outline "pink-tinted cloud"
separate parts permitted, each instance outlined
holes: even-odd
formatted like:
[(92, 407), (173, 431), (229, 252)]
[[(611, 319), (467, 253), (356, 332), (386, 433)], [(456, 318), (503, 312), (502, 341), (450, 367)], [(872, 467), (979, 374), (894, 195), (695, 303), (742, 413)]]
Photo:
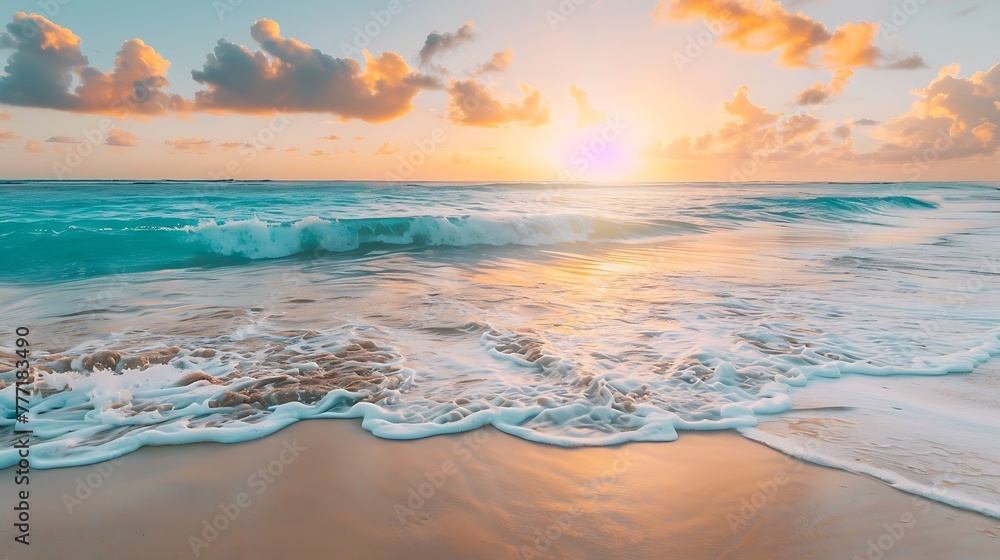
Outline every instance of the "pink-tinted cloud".
[(496, 73), (505, 71), (508, 69), (513, 58), (513, 51), (509, 48), (504, 51), (495, 53), (490, 60), (480, 66), (476, 72), (477, 75)]
[(135, 147), (139, 145), (138, 137), (133, 133), (118, 129), (111, 129), (108, 133), (105, 143), (107, 145), (119, 147)]

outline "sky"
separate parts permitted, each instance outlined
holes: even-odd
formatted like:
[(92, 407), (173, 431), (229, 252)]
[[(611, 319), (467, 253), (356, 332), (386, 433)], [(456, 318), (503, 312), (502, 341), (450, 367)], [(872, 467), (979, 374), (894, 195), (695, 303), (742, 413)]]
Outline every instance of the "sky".
[(1000, 168), (1000, 3), (978, 0), (512, 0), (497, 3), (461, 0), (283, 0), (176, 0), (169, 2), (51, 0), (13, 1), (0, 14), (0, 178), (74, 179), (127, 178), (424, 181), (879, 181), (998, 180)]

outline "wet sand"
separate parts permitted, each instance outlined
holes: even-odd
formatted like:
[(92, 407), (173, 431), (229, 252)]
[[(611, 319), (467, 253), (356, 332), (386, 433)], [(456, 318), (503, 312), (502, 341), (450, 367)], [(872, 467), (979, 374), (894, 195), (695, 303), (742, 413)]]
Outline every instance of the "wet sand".
[(674, 443), (567, 449), (526, 442), (491, 429), (414, 441), (388, 441), (375, 438), (353, 421), (305, 421), (261, 440), (231, 445), (205, 444), (143, 449), (113, 462), (90, 466), (32, 472), (30, 484), (30, 548), (14, 542), (14, 470), (0, 471), (0, 554), (13, 559), (366, 558), (753, 559), (995, 559), (1000, 557), (1000, 520), (916, 498), (875, 480), (800, 462), (732, 433), (685, 433)]

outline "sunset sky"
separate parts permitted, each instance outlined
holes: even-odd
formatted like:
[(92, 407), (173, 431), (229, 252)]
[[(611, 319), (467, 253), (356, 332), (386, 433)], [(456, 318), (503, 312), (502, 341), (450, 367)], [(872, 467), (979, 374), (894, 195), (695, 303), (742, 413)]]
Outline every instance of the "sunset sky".
[(983, 0), (802, 0), (785, 2), (729, 0), (510, 0), (503, 2), (392, 0), (351, 1), (177, 0), (169, 2), (12, 1), (4, 3), (5, 34), (0, 37), (0, 178), (207, 178), (445, 181), (748, 181), (793, 180), (835, 181), (998, 180), (1000, 135), (1000, 3)]

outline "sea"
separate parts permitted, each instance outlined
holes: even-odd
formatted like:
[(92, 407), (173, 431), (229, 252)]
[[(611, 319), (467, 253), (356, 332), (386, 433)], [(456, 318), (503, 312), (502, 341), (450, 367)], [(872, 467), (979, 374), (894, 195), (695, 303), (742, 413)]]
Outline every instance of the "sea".
[(375, 438), (414, 439), (490, 426), (518, 438), (559, 446), (607, 446), (639, 441), (669, 443), (696, 431), (729, 430), (806, 461), (870, 476), (917, 495), (1000, 518), (1000, 183), (835, 184), (831, 183), (663, 184), (83, 181), (7, 181), (0, 190), (0, 468), (17, 464), (16, 430), (31, 430), (31, 467), (54, 468), (111, 460), (146, 446), (253, 440), (304, 419), (358, 419)]

